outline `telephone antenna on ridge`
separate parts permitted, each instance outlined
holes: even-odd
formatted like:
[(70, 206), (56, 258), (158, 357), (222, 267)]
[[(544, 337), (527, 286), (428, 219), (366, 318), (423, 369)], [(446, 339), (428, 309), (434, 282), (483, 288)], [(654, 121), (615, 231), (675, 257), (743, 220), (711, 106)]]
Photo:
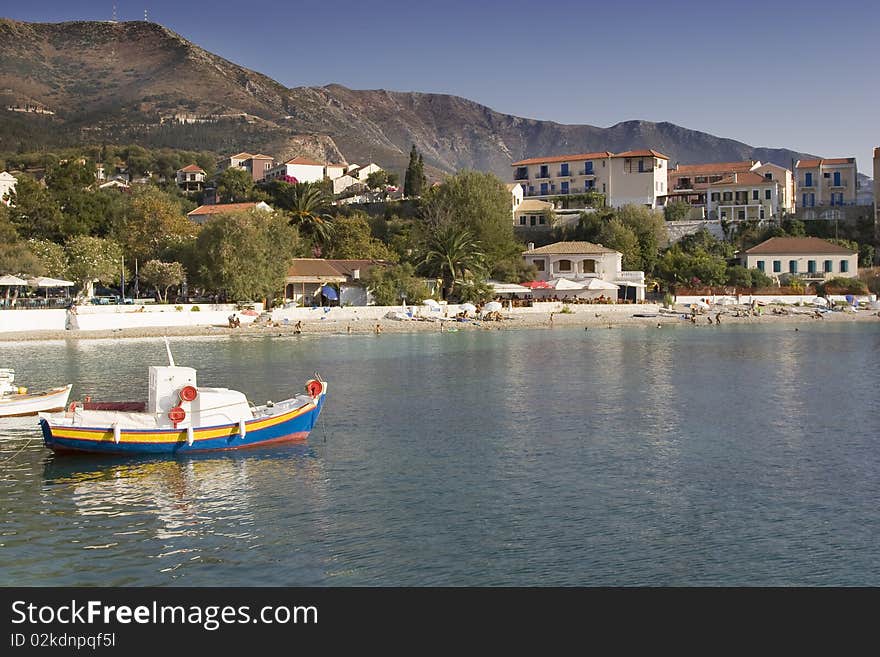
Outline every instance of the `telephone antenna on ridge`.
[(148, 21), (148, 16), (147, 9), (144, 9), (144, 20), (145, 22)]
[(114, 2), (112, 6), (112, 21), (115, 22), (117, 21), (117, 6), (115, 2)]

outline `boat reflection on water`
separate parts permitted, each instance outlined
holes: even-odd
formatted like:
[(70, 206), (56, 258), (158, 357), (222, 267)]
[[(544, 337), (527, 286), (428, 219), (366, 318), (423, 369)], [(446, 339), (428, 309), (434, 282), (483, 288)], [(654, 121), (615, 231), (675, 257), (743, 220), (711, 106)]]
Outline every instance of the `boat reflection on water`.
[[(192, 455), (177, 459), (159, 458), (153, 459), (81, 455), (47, 456), (44, 462), (42, 504), (53, 514), (66, 516), (71, 523), (80, 526), (85, 536), (95, 536), (94, 545), (87, 538), (81, 541), (83, 549), (101, 551), (100, 559), (109, 567), (117, 559), (137, 553), (142, 557), (159, 559), (155, 564), (158, 577), (193, 563), (215, 563), (241, 560), (243, 553), (239, 550), (255, 548), (272, 539), (271, 533), (277, 529), (265, 499), (267, 490), (282, 500), (294, 490), (301, 504), (323, 506), (325, 474), (313, 448), (307, 445), (282, 445), (229, 453)], [(292, 488), (291, 492), (284, 491), (284, 481)], [(278, 498), (268, 504), (277, 508)]]

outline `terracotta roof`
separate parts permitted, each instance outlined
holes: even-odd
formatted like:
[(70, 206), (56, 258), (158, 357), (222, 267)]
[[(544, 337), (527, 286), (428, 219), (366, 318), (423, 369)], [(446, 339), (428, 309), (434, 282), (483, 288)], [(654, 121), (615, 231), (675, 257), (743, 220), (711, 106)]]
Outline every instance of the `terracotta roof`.
[(612, 153), (606, 151), (604, 152), (583, 153), (579, 154), (531, 158), (512, 163), (512, 166), (520, 166), (534, 164), (550, 163), (572, 161), (576, 161), (596, 159), (611, 157)]
[(229, 156), (229, 157), (225, 159), (247, 159), (252, 157), (252, 155), (248, 153), (244, 152), (242, 152), (237, 154)]
[(251, 158), (248, 159), (252, 159), (273, 160), (275, 159), (271, 156), (263, 154), (256, 154), (249, 157)]
[(297, 157), (287, 161), (286, 164), (291, 164), (295, 165), (298, 164), (303, 165), (324, 166), (324, 164), (301, 156)]
[(223, 204), (203, 205), (188, 213), (188, 216), (195, 216), (230, 213), (247, 211), (257, 207), (258, 202), (243, 202), (241, 203), (231, 203)]
[(385, 266), (386, 262), (378, 260), (333, 260), (314, 258), (299, 258), (292, 261), (287, 274), (288, 278), (297, 277), (350, 278), (356, 268), (361, 271), (361, 277), (371, 268), (375, 266)]
[(516, 212), (541, 212), (553, 208), (553, 204), (549, 202), (536, 199), (526, 199), (516, 207)]
[(853, 255), (857, 252), (815, 237), (773, 237), (745, 251), (745, 253), (755, 255), (790, 255), (811, 254), (830, 255), (834, 254)]
[(181, 172), (195, 172), (206, 173), (203, 169), (198, 166), (194, 164), (191, 164), (179, 170)]
[(769, 180), (765, 179), (762, 175), (751, 172), (746, 172), (742, 173), (736, 173), (719, 181), (709, 184), (710, 187), (721, 186), (735, 186), (744, 185), (751, 186), (763, 184), (774, 184), (778, 181)]
[(680, 175), (687, 174), (691, 175), (721, 174), (750, 171), (752, 167), (756, 164), (756, 161), (747, 160), (749, 161), (709, 163), (679, 165), (674, 169), (669, 169), (669, 175)]
[(838, 165), (855, 163), (855, 158), (818, 158), (820, 159), (799, 160), (796, 165), (796, 168), (814, 168), (823, 165)]
[(615, 158), (628, 157), (654, 157), (669, 160), (668, 156), (651, 149), (645, 149), (641, 150), (635, 150), (614, 154), (611, 156)]
[(551, 244), (528, 251), (524, 251), (522, 255), (545, 254), (584, 254), (607, 253), (617, 253), (614, 249), (607, 248), (599, 244), (595, 244), (584, 241), (564, 241)]

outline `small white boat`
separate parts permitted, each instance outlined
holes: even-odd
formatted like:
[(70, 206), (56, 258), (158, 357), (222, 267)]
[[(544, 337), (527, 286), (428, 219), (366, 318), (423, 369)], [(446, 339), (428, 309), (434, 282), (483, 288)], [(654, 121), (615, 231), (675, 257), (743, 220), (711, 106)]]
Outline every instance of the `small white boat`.
[(14, 385), (14, 369), (0, 368), (0, 418), (11, 417), (33, 416), (41, 412), (61, 411), (65, 408), (72, 388), (72, 384), (44, 391), (30, 392), (27, 388)]

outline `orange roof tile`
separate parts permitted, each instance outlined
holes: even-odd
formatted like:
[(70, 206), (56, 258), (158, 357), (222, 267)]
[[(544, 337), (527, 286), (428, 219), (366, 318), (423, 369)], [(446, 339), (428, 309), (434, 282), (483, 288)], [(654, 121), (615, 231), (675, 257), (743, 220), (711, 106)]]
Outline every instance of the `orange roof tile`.
[(252, 155), (246, 152), (242, 152), (237, 154), (229, 156), (229, 157), (225, 159), (247, 159), (252, 157)]
[(820, 254), (824, 255), (828, 254), (855, 255), (856, 251), (826, 241), (815, 237), (773, 237), (745, 251), (746, 254), (760, 255), (764, 254), (771, 255)]
[(654, 157), (668, 160), (669, 158), (663, 154), (651, 149), (644, 149), (642, 150), (635, 150), (614, 154), (611, 156), (615, 158), (628, 157)]
[(543, 157), (535, 157), (515, 162), (510, 166), (523, 166), (532, 164), (553, 163), (557, 162), (576, 161), (596, 159), (607, 158), (614, 154), (606, 151), (604, 152), (598, 152), (567, 155)]
[(178, 171), (185, 172), (198, 172), (205, 173), (205, 171), (200, 167), (194, 164), (190, 164), (183, 168)]
[(763, 184), (774, 184), (778, 181), (769, 180), (765, 179), (762, 175), (751, 172), (746, 172), (742, 173), (736, 173), (717, 182), (708, 184), (710, 187), (717, 186), (731, 186), (744, 185), (751, 186)]
[(288, 161), (285, 163), (294, 165), (299, 164), (299, 165), (324, 166), (324, 164), (301, 156), (298, 156)]
[(262, 154), (257, 154), (250, 156), (250, 159), (274, 160), (275, 159), (271, 156), (266, 155)]
[(680, 164), (674, 169), (669, 169), (669, 175), (682, 175), (686, 174), (691, 175), (725, 174), (737, 172), (747, 172), (755, 165), (755, 161), (749, 160), (745, 161), (692, 164)]
[(800, 169), (805, 168), (815, 168), (824, 165), (838, 165), (855, 163), (855, 158), (819, 158), (817, 159), (799, 160), (796, 165), (796, 168)]
[(243, 202), (241, 203), (231, 203), (223, 204), (203, 205), (188, 213), (188, 216), (195, 216), (241, 212), (253, 209), (258, 205), (258, 202)]

